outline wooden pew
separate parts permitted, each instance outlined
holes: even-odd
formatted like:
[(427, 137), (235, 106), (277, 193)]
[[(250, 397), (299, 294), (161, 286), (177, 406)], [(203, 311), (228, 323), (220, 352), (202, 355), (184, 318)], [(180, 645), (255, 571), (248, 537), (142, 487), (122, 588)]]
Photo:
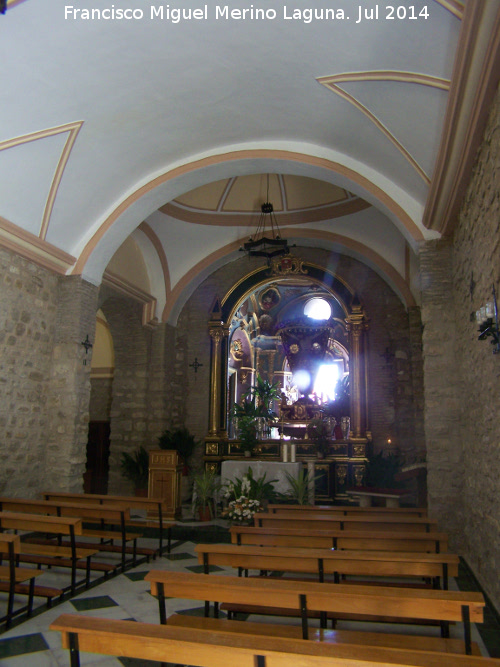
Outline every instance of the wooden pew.
[(302, 529), (273, 527), (263, 528), (245, 525), (240, 526), (234, 525), (230, 527), (231, 543), (266, 546), (282, 546), (310, 548), (331, 548), (335, 549), (392, 551), (409, 552), (444, 553), (448, 551), (448, 537), (446, 533), (438, 533), (382, 531), (334, 530), (309, 530), (305, 533)]
[[(137, 553), (143, 553), (147, 558), (151, 557), (153, 550), (137, 548), (138, 533), (127, 533), (126, 528), (126, 521), (130, 519), (130, 509), (127, 505), (112, 507), (97, 505), (38, 500), (34, 499), (19, 499), (0, 497), (0, 511), (7, 511), (51, 515), (62, 517), (77, 517), (88, 523), (97, 523), (101, 524), (101, 529), (83, 528), (82, 536), (98, 538), (101, 542), (79, 542), (75, 545), (81, 548), (97, 548), (101, 551), (115, 552), (121, 554), (121, 568), (125, 569), (127, 561), (127, 554), (132, 554), (131, 564), (136, 566), (137, 558)], [(118, 526), (118, 530), (104, 530), (107, 523)], [(120, 540), (122, 545), (115, 545), (113, 540)], [(133, 547), (127, 548), (127, 542), (133, 542)]]
[(391, 507), (370, 507), (348, 506), (314, 505), (284, 504), (271, 504), (267, 505), (269, 513), (285, 513), (294, 512), (311, 513), (320, 512), (325, 515), (340, 516), (399, 516), (412, 515), (420, 517), (427, 517), (428, 513), (427, 508), (405, 507), (389, 508)]
[[(268, 636), (258, 637), (228, 632), (200, 629), (195, 633), (189, 628), (164, 626), (121, 620), (102, 619), (73, 614), (63, 614), (50, 625), (50, 630), (62, 632), (62, 648), (70, 649), (71, 667), (80, 667), (79, 651), (162, 662), (168, 659), (169, 663), (193, 665), (197, 667), (220, 667), (227, 664), (237, 664), (241, 667), (289, 667), (293, 665), (304, 667), (447, 667), (450, 663), (450, 654), (382, 647), (308, 642), (298, 639)], [(456, 654), (452, 656), (454, 667), (500, 667), (500, 660), (496, 659)]]
[[(83, 548), (77, 547), (76, 536), (81, 535), (83, 531), (81, 519), (72, 517), (58, 517), (26, 514), (17, 512), (10, 512), (2, 511), (0, 515), (0, 530), (30, 531), (41, 532), (59, 537), (64, 536), (69, 539), (69, 547), (63, 547), (56, 544), (40, 545), (21, 542), (19, 551), (16, 557), (16, 561), (41, 565), (70, 568), (71, 572), (70, 584), (66, 588), (60, 589), (53, 589), (45, 587), (49, 608), (51, 604), (51, 599), (63, 594), (66, 590), (70, 590), (71, 594), (75, 594), (77, 588), (81, 583), (88, 587), (90, 583), (90, 568), (101, 571), (107, 574), (114, 569), (110, 564), (91, 563), (91, 557), (97, 553), (97, 549)], [(85, 578), (79, 583), (76, 576), (77, 569), (85, 569)], [(42, 594), (42, 589), (38, 586), (38, 594)]]
[(199, 563), (203, 564), (206, 575), (210, 570), (210, 565), (234, 567), (238, 569), (240, 577), (243, 570), (275, 571), (288, 573), (315, 574), (321, 583), (327, 575), (334, 575), (334, 583), (339, 583), (341, 575), (355, 575), (355, 576), (433, 579), (435, 588), (439, 588), (439, 581), (442, 580), (444, 589), (448, 590), (448, 576), (458, 576), (459, 557), (453, 554), (404, 553), (376, 551), (336, 551), (329, 549), (314, 549), (310, 548), (292, 549), (285, 547), (240, 546), (232, 544), (198, 544), (195, 548)]
[[(20, 553), (20, 540), (19, 536), (0, 533), (0, 590), (8, 592), (7, 609), (6, 614), (0, 618), (0, 623), (5, 622), (6, 628), (10, 627), (14, 617), (22, 613), (26, 612), (27, 616), (31, 616), (33, 605), (33, 599), (36, 593), (35, 578), (44, 573), (38, 570), (17, 567), (16, 562), (16, 555)], [(14, 602), (16, 593), (24, 595), (28, 595), (28, 604), (14, 612)], [(8, 565), (2, 565), (3, 554), (7, 554)], [(62, 591), (53, 589), (54, 595), (62, 594)]]
[(299, 515), (287, 516), (271, 513), (259, 513), (254, 515), (254, 526), (265, 527), (299, 528), (305, 531), (316, 529), (359, 530), (367, 530), (386, 531), (390, 530), (403, 531), (437, 532), (437, 522), (426, 517), (409, 517), (389, 516), (385, 517), (375, 516), (346, 516), (338, 518), (319, 516), (314, 517)]
[[(407, 634), (392, 634), (385, 632), (376, 632), (349, 630), (340, 630), (317, 628), (309, 628), (309, 641), (324, 642), (335, 644), (352, 644), (360, 646), (375, 646), (416, 651), (430, 651), (457, 654), (465, 654), (465, 645), (463, 640), (457, 639)], [(189, 628), (195, 631), (202, 630), (231, 632), (245, 635), (282, 637), (297, 640), (302, 638), (302, 630), (300, 626), (285, 624), (279, 624), (222, 619), (218, 618), (194, 616), (185, 614), (171, 614), (167, 620), (167, 626), (184, 627)], [(479, 645), (472, 641), (471, 646), (472, 655), (481, 655)]]
[[(326, 629), (326, 618), (338, 619), (356, 616), (375, 620), (398, 619), (417, 624), (430, 621), (440, 622), (442, 637), (449, 637), (449, 623), (462, 621), (464, 626), (464, 638), (466, 654), (471, 654), (471, 622), (482, 623), (485, 603), (482, 594), (478, 593), (376, 586), (359, 586), (268, 578), (267, 577), (249, 578), (151, 570), (144, 579), (150, 582), (152, 594), (158, 597), (161, 624), (167, 624), (165, 596), (205, 601), (205, 615), (209, 616), (209, 601), (214, 602), (214, 616), (218, 617), (219, 602), (231, 613), (238, 611), (282, 616), (284, 610), (302, 619), (302, 639), (309, 639), (309, 617), (315, 612), (321, 614), (321, 626)], [(336, 591), (332, 595), (333, 585)]]
[[(105, 494), (89, 494), (62, 492), (44, 492), (41, 497), (45, 500), (59, 501), (66, 502), (75, 502), (113, 506), (119, 506), (128, 505), (131, 510), (146, 510), (148, 513), (148, 518), (144, 519), (131, 519), (125, 523), (127, 527), (138, 528), (151, 528), (159, 530), (159, 545), (158, 552), (160, 556), (163, 555), (165, 530), (167, 531), (167, 553), (170, 553), (171, 543), (171, 530), (175, 522), (165, 523), (163, 514), (164, 512), (165, 500), (156, 498), (144, 498), (132, 496), (112, 496)], [(157, 515), (157, 519), (151, 518), (151, 515)]]

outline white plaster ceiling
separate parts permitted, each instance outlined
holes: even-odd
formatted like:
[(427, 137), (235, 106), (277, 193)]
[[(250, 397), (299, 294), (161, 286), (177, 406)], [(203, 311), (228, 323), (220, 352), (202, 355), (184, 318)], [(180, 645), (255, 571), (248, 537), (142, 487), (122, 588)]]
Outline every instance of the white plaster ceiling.
[[(485, 64), (498, 23), (498, 0), (431, 0), (399, 3), (401, 19), (389, 19), (385, 4), (347, 0), (330, 4), (320, 0), (289, 3), (259, 0), (252, 3), (234, 0), (228, 9), (258, 8), (277, 11), (275, 20), (215, 20), (217, 2), (190, 0), (164, 6), (164, 19), (150, 17), (151, 8), (163, 5), (151, 0), (122, 1), (8, 0), (6, 13), (0, 16), (1, 99), (0, 148), (0, 242), (63, 273), (77, 273), (98, 284), (108, 263), (125, 239), (140, 227), (148, 237), (148, 252), (156, 253), (155, 267), (162, 265), (163, 277), (150, 276), (151, 292), (159, 281), (162, 286), (158, 319), (169, 317), (162, 311), (171, 291), (186, 294), (212, 268), (237, 257), (237, 244), (249, 236), (249, 229), (223, 220), (224, 213), (203, 224), (177, 218), (165, 206), (194, 189), (221, 180), (252, 174), (286, 174), (322, 180), (368, 202), (372, 208), (292, 225), (290, 234), (307, 245), (342, 248), (363, 258), (363, 247), (377, 247), (377, 254), (366, 258), (380, 268), (388, 263), (415, 296), (411, 267), (420, 241), (440, 236), (443, 217), (438, 214), (458, 193), (454, 169), (461, 162)], [(73, 10), (142, 10), (143, 18), (134, 20), (85, 19)], [(344, 11), (344, 19), (286, 20), (286, 15), (305, 8)], [(166, 8), (197, 9), (206, 7), (207, 19), (168, 21)], [(379, 7), (379, 19), (357, 22), (359, 5), (369, 13)], [(446, 176), (437, 195), (433, 185)], [(445, 126), (455, 131), (444, 136)]]

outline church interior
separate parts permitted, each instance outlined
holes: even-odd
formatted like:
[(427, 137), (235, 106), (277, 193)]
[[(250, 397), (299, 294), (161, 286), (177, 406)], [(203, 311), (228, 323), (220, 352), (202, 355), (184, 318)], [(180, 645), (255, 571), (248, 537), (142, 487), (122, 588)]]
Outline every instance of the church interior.
[[(150, 561), (158, 531), (145, 524), (142, 559), (108, 578), (119, 548), (111, 549), (78, 596), (52, 606), (37, 597), (32, 620), (17, 612), (0, 627), (0, 665), (69, 665), (59, 632), (48, 629), (63, 612), (158, 624), (157, 604), (146, 581), (157, 569), (178, 574), (207, 572), (195, 550), (204, 542), (231, 542), (221, 480), (233, 470), (292, 471), (304, 484), (306, 502), (331, 511), (340, 508), (423, 508), (460, 562), (459, 574), (450, 576), (452, 590), (478, 590), (487, 601), (486, 631), (474, 623), (472, 638), (484, 658), (500, 659), (500, 335), (498, 319), (500, 280), (500, 3), (496, 0), (417, 0), (393, 5), (347, 0), (328, 7), (318, 0), (303, 3), (162, 4), (131, 1), (69, 4), (60, 0), (0, 0), (1, 108), (0, 159), (0, 537), (44, 533), (9, 527), (17, 501), (51, 502), (48, 492), (128, 498), (141, 491), (150, 499), (168, 497), (169, 545)], [(155, 665), (135, 655), (104, 657), (82, 651), (84, 665)], [(10, 603), (7, 549), (0, 540), (6, 574), (0, 574), (0, 617)], [(196, 512), (206, 480), (213, 483), (209, 521), (201, 521)], [(168, 613), (189, 613), (195, 603), (168, 600)], [(181, 433), (189, 443), (186, 453), (169, 437)], [(235, 575), (222, 559), (210, 572)], [(450, 636), (461, 637), (460, 621)], [(150, 518), (149, 505), (136, 505)]]

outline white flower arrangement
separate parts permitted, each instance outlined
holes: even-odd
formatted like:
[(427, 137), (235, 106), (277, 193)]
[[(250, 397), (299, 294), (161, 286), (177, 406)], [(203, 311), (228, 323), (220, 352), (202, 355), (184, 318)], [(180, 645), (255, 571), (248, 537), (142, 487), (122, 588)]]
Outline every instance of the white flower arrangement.
[(250, 523), (255, 513), (263, 511), (260, 501), (243, 496), (229, 502), (226, 511), (224, 512), (224, 516), (233, 522), (246, 523)]

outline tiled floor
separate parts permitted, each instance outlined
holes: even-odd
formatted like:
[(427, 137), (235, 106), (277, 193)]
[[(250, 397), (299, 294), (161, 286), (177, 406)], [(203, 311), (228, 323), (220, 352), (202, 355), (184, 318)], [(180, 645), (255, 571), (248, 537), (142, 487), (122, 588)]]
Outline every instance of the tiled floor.
[[(149, 587), (143, 579), (149, 568), (197, 572), (201, 569), (194, 554), (195, 541), (178, 540), (172, 544), (172, 553), (148, 564), (144, 564), (100, 584), (18, 625), (0, 635), (0, 667), (69, 667), (69, 653), (61, 647), (60, 634), (48, 630), (50, 623), (62, 613), (79, 613), (107, 619), (132, 619), (143, 622), (158, 623), (159, 619), (157, 601), (149, 594)], [(81, 664), (87, 667), (152, 667), (159, 664), (141, 660), (120, 659), (82, 653)], [(500, 641), (500, 635), (494, 617), (489, 639), (487, 631), (485, 645), (476, 627), (473, 631), (473, 640), (479, 642), (484, 655), (494, 655)], [(191, 601), (172, 599), (167, 601), (167, 614), (175, 612), (203, 614), (203, 607)], [(464, 579), (465, 586), (474, 586), (467, 568), (462, 566), (460, 579)], [(227, 568), (217, 568), (219, 574), (234, 574), (234, 570)], [(459, 624), (452, 628), (452, 636), (462, 636)], [(209, 541), (211, 533), (205, 530), (200, 542)], [(221, 534), (215, 527), (212, 541), (218, 541)], [(183, 534), (190, 535), (186, 526)], [(369, 630), (377, 630), (371, 623)], [(348, 626), (348, 624), (339, 624), (339, 628)], [(154, 540), (148, 540), (149, 544), (154, 545)], [(0, 597), (0, 604), (4, 604), (4, 599)]]

